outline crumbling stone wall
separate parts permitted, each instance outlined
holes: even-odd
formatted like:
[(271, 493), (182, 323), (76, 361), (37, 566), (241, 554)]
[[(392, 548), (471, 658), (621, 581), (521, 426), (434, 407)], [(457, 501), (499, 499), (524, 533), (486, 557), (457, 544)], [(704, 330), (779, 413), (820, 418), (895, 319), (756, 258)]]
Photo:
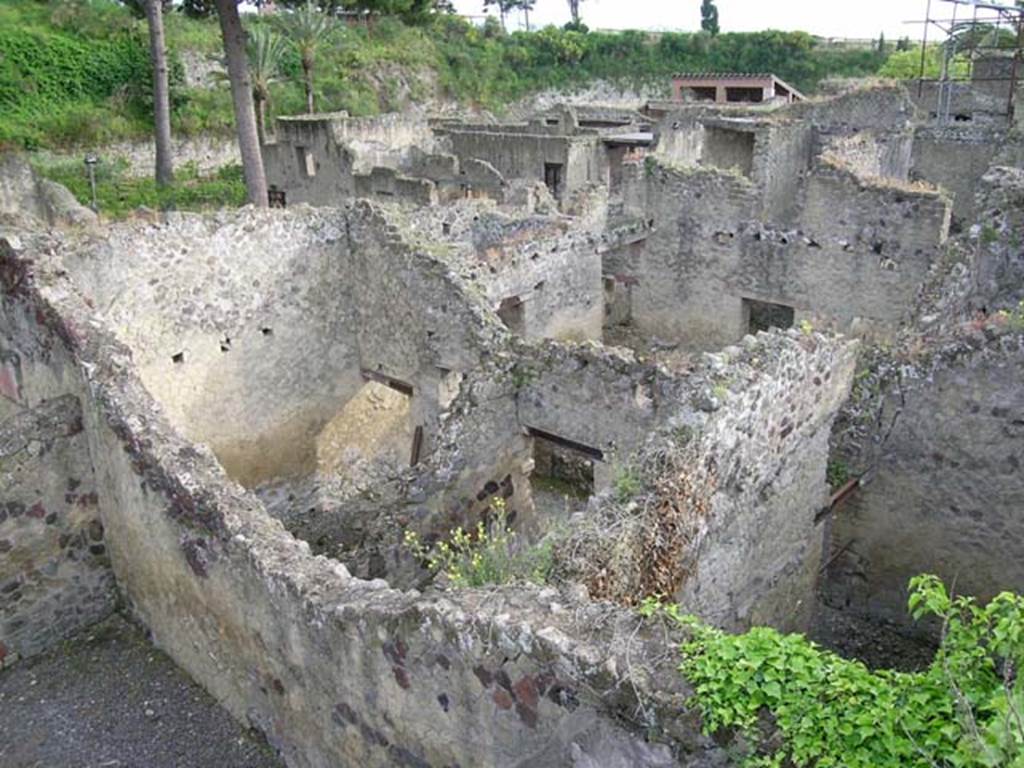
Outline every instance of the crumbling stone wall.
[(114, 570), (128, 601), (161, 647), (240, 719), (260, 728), (293, 766), (362, 765), (530, 765), (719, 765), (728, 760), (723, 750), (699, 734), (699, 724), (685, 704), (686, 687), (665, 650), (664, 632), (647, 630), (632, 614), (551, 590), (508, 588), (427, 597), (352, 578), (340, 563), (314, 556), (266, 515), (254, 497), (228, 481), (208, 449), (188, 442), (170, 425), (133, 370), (129, 350), (108, 333), (70, 283), (60, 264), (43, 252), (34, 252), (40, 272), (30, 281), (25, 260), (5, 254), (2, 273), (25, 280), (30, 311), (55, 312), (73, 335), (47, 337), (73, 351), (88, 385), (82, 423), (96, 467), (98, 499)]
[(944, 189), (950, 194), (953, 202), (953, 214), (958, 222), (968, 227), (975, 222), (977, 214), (975, 199), (979, 181), (991, 165), (1003, 138), (1002, 130), (992, 128), (952, 125), (948, 126), (922, 126), (917, 129), (914, 136), (911, 175), (917, 179), (921, 179)]
[(803, 206), (792, 228), (771, 229), (758, 219), (758, 190), (744, 177), (712, 170), (658, 167), (647, 172), (648, 198), (655, 225), (640, 263), (633, 298), (633, 316), (638, 327), (651, 334), (666, 335), (691, 347), (707, 349), (736, 341), (748, 331), (744, 298), (792, 307), (796, 324), (806, 319), (815, 324), (862, 333), (892, 334), (936, 259), (949, 227), (949, 201), (937, 192), (898, 185), (868, 182), (841, 168), (822, 164), (806, 178)]
[[(319, 205), (340, 205), (350, 198), (382, 190), (393, 196), (407, 194), (415, 201), (424, 202), (424, 191), (410, 179), (385, 181), (373, 178), (373, 172), (386, 177), (386, 169), (397, 171), (415, 148), (431, 152), (436, 144), (433, 132), (424, 118), (394, 113), (364, 118), (353, 118), (344, 113), (279, 118), (275, 139), (262, 147), (268, 183), (286, 192), (288, 203), (307, 202)], [(427, 193), (425, 202), (430, 202), (431, 196)]]
[(1024, 456), (1024, 387), (1024, 336), (996, 319), (984, 326), (970, 325), (908, 359), (898, 358), (874, 367), (858, 386), (857, 396), (836, 429), (836, 460), (844, 462), (853, 477), (861, 477), (858, 488), (834, 513), (831, 536), (833, 559), (825, 585), (826, 600), (834, 605), (911, 627), (906, 608), (908, 579), (920, 573), (936, 573), (959, 592), (987, 600), (1003, 589), (1017, 589), (1024, 580), (1024, 529), (1020, 511), (1024, 502), (1024, 484), (1020, 469)]
[(573, 535), (560, 549), (564, 569), (587, 585), (593, 594), (632, 604), (652, 594), (670, 595), (688, 610), (731, 630), (762, 624), (794, 629), (805, 628), (812, 607), (822, 551), (822, 531), (814, 519), (827, 500), (824, 459), (832, 419), (849, 391), (855, 359), (854, 344), (830, 342), (820, 335), (792, 331), (746, 337), (741, 345), (704, 358), (690, 374), (672, 383), (677, 393), (667, 398), (655, 372), (633, 393), (602, 403), (612, 411), (674, 409), (646, 431), (648, 438), (638, 455), (626, 458), (614, 488), (585, 513), (572, 520)]
[[(0, 422), (0, 666), (41, 651), (107, 615), (115, 605), (114, 585), (99, 508), (98, 485), (85, 431), (83, 409), (89, 396), (74, 357), (55, 334), (74, 332), (34, 306), (21, 295), (23, 275), (0, 272)], [(9, 253), (7, 241), (0, 241), (0, 259)]]
[(66, 265), (118, 336), (134, 349), (141, 376), (172, 419), (193, 439), (208, 443), (234, 478), (251, 485), (277, 477), (306, 475), (317, 467), (318, 435), (366, 383), (367, 370), (411, 387), (412, 422), (422, 427), (428, 440), (435, 430), (443, 371), (467, 370), (478, 355), (480, 323), (441, 263), (413, 255), (397, 239), (397, 230), (365, 208), (265, 214), (263, 219), (228, 217), (218, 222), (191, 215), (173, 217), (171, 227), (134, 223), (112, 228), (101, 241), (66, 249)]
[(545, 182), (545, 164), (561, 166), (560, 184), (556, 196), (561, 201), (588, 184), (608, 182), (608, 167), (606, 154), (599, 136), (567, 136), (559, 127), (547, 130), (541, 127), (524, 126), (518, 131), (515, 126), (445, 126), (443, 133), (462, 164), (473, 159), (488, 161), (505, 179), (523, 179)]
[(601, 338), (604, 307), (602, 300), (602, 252), (605, 247), (603, 239), (588, 231), (580, 220), (548, 215), (524, 216), (506, 213), (490, 201), (463, 201), (438, 209), (405, 212), (410, 234), (428, 245), (441, 241), (451, 246), (444, 257), (459, 274), (482, 293), (490, 306), (514, 333), (529, 340), (549, 338), (577, 340)]
[(834, 164), (846, 167), (861, 178), (890, 179), (905, 181), (909, 179), (915, 134), (911, 129), (885, 132), (866, 131), (851, 135), (830, 136), (822, 153)]

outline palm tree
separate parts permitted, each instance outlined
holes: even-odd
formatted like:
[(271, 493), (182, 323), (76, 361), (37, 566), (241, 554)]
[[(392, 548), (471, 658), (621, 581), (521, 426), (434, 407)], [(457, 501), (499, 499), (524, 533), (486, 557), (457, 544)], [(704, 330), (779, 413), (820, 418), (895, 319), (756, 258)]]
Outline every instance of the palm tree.
[(317, 52), (335, 29), (334, 19), (318, 9), (311, 0), (307, 0), (306, 4), (291, 12), (281, 16), (281, 25), (286, 36), (293, 44), (300, 56), (304, 77), (307, 112), (312, 114), (315, 110), (313, 84), (313, 70)]
[(246, 35), (238, 13), (237, 0), (215, 0), (227, 62), (242, 164), (249, 201), (257, 207), (268, 207), (267, 183), (263, 164), (253, 101), (253, 87), (246, 52)]
[(149, 33), (151, 58), (153, 73), (153, 87), (155, 138), (155, 180), (158, 187), (168, 187), (173, 182), (173, 163), (171, 141), (168, 64), (164, 32), (163, 17), (164, 4), (159, 0), (144, 0), (145, 11)]
[(252, 91), (255, 108), (258, 135), (261, 145), (266, 143), (266, 110), (270, 95), (269, 86), (279, 78), (287, 41), (267, 26), (259, 25), (249, 31), (247, 47), (252, 85)]

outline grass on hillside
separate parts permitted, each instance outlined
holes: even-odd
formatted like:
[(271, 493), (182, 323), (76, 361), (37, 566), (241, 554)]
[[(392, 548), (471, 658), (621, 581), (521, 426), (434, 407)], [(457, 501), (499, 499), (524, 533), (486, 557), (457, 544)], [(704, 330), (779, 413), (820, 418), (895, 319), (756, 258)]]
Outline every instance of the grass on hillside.
[[(166, 189), (157, 189), (153, 177), (138, 178), (126, 175), (126, 165), (122, 163), (100, 163), (96, 169), (98, 211), (106, 217), (115, 219), (124, 217), (141, 207), (157, 210), (205, 210), (225, 207), (236, 208), (245, 204), (247, 199), (241, 166), (225, 166), (214, 174), (200, 176), (194, 164), (187, 164), (175, 169), (175, 183)], [(92, 198), (88, 177), (83, 164), (78, 159), (35, 164), (36, 170), (43, 176), (66, 186), (83, 205), (90, 205)]]
[[(548, 27), (535, 32), (506, 34), (494, 20), (478, 28), (457, 17), (440, 15), (413, 26), (394, 18), (379, 19), (370, 26), (341, 26), (319, 56), (314, 73), (319, 110), (346, 110), (355, 115), (374, 114), (437, 96), (496, 110), (533, 92), (605, 79), (667, 86), (668, 75), (683, 70), (771, 71), (809, 92), (826, 76), (862, 77), (876, 72), (887, 56), (871, 49), (852, 50), (821, 46), (809, 34), (797, 32), (726, 33), (713, 37), (704, 33), (580, 32)], [(119, 139), (147, 137), (151, 131), (151, 79), (145, 23), (113, 0), (5, 0), (0, 9), (0, 147), (49, 148), (98, 145)], [(230, 132), (233, 124), (231, 103), (226, 87), (207, 89), (186, 87), (179, 55), (183, 50), (216, 58), (221, 50), (216, 19), (196, 20), (172, 11), (165, 22), (171, 58), (172, 128), (177, 135)], [(283, 63), (283, 77), (271, 87), (271, 115), (300, 112), (304, 107), (299, 58), (293, 51)], [(247, 24), (274, 24), (273, 18), (248, 16)]]

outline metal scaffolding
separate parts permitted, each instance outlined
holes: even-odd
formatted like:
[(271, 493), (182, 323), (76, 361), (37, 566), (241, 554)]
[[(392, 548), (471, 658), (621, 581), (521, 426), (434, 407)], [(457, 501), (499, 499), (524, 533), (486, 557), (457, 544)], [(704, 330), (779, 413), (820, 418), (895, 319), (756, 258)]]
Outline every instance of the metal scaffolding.
[[(1007, 82), (1007, 116), (1012, 122), (1018, 81), (1022, 71), (1021, 65), (1024, 48), (1024, 7), (980, 0), (927, 0), (925, 20), (910, 22), (923, 25), (917, 95), (922, 96), (925, 83), (937, 83), (935, 116), (940, 123), (950, 121), (954, 90), (958, 83)], [(936, 78), (925, 77), (930, 35), (932, 45), (941, 45), (943, 56), (940, 76)], [(979, 59), (1005, 58), (1010, 72), (977, 76), (974, 70)], [(942, 15), (934, 16), (933, 10), (943, 8)]]

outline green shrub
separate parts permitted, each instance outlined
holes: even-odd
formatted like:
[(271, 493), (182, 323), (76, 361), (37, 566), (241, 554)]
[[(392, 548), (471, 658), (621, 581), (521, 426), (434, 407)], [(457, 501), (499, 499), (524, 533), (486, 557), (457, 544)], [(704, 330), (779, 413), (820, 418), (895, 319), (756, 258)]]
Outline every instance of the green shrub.
[[(711, 37), (705, 33), (663, 33), (655, 41), (643, 31), (605, 32), (548, 27), (529, 33), (477, 28), (457, 16), (442, 14), (407, 24), (396, 18), (383, 18), (373, 25), (340, 29), (320, 56), (315, 83), (318, 103), (324, 111), (346, 110), (359, 116), (399, 107), (396, 99), (402, 79), (414, 97), (436, 83), (447, 96), (463, 103), (497, 109), (539, 90), (585, 86), (590, 80), (609, 79), (627, 86), (650, 86), (667, 96), (669, 75), (680, 70), (772, 71), (807, 91), (828, 75), (856, 76), (875, 73), (886, 57), (876, 51), (828, 47), (801, 32), (728, 33)], [(151, 80), (145, 24), (113, 0), (6, 0), (0, 9), (0, 144), (34, 147), (93, 143), (151, 133)], [(185, 50), (212, 57), (220, 53), (220, 34), (216, 19), (191, 19), (178, 11), (165, 14), (166, 35), (171, 55), (173, 130), (178, 134), (232, 131), (233, 115), (227, 88), (185, 89), (180, 61)], [(292, 53), (284, 63), (285, 78), (271, 88), (270, 118), (304, 109), (298, 57)], [(249, 26), (272, 23), (253, 14), (244, 20)], [(81, 119), (81, 136), (72, 128)]]
[(629, 467), (621, 467), (617, 473), (613, 485), (613, 492), (615, 499), (621, 503), (628, 501), (637, 495), (642, 488), (642, 479), (639, 473), (635, 468)]
[(736, 636), (708, 626), (672, 605), (666, 609), (649, 599), (640, 608), (648, 616), (663, 610), (666, 617), (687, 629), (691, 638), (683, 644), (680, 670), (691, 685), (708, 734), (725, 730), (741, 733), (752, 747), (744, 762), (752, 766), (812, 766), (936, 768), (1012, 767), (1024, 765), (1024, 684), (1016, 674), (1024, 660), (1024, 597), (1004, 592), (983, 606), (971, 597), (950, 597), (939, 578), (925, 575), (911, 580), (909, 607), (914, 618), (930, 617), (943, 627), (942, 643), (929, 669), (915, 673), (876, 670), (827, 652), (799, 635), (785, 635), (768, 628), (757, 628)]
[(403, 541), (407, 550), (424, 564), (434, 574), (443, 574), (454, 587), (474, 587), (523, 581), (544, 584), (553, 568), (553, 544), (550, 538), (533, 547), (525, 546), (508, 526), (505, 500), (495, 497), (491, 503), (496, 515), (489, 526), (480, 521), (474, 531), (466, 531), (461, 526), (451, 531), (449, 539), (441, 541), (431, 548), (425, 547), (415, 532), (406, 530)]

